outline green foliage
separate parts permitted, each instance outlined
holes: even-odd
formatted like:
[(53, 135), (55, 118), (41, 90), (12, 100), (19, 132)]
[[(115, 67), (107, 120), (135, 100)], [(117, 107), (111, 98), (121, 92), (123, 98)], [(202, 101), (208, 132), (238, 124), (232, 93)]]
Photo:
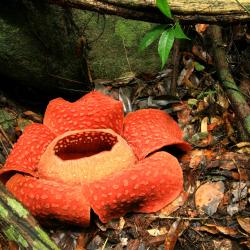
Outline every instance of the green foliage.
[[(185, 34), (182, 29), (180, 25), (178, 20), (172, 25), (158, 25), (146, 33), (142, 40), (139, 47), (140, 52), (149, 46), (159, 37), (160, 37), (158, 45), (158, 52), (161, 59), (161, 63), (162, 67), (163, 68), (166, 63), (168, 58), (175, 39), (189, 39)], [(156, 4), (160, 11), (168, 18), (172, 19), (172, 16), (170, 8), (167, 0), (156, 0)]]
[(175, 33), (173, 29), (171, 28), (166, 30), (162, 33), (162, 34), (159, 40), (158, 47), (158, 52), (161, 58), (162, 65), (162, 69), (163, 68), (169, 56), (170, 51), (173, 45), (174, 40), (175, 36)]
[(156, 4), (159, 9), (166, 17), (171, 18), (172, 18), (172, 16), (170, 8), (167, 0), (157, 0), (156, 3)]
[(206, 67), (201, 64), (197, 62), (196, 63), (195, 61), (194, 66), (197, 71), (203, 71), (205, 68)]
[(164, 25), (158, 25), (154, 27), (149, 31), (147, 32), (141, 41), (139, 46), (139, 50), (141, 51), (143, 50), (152, 44), (163, 32), (166, 28), (168, 26)]
[(179, 22), (178, 20), (175, 24), (175, 26), (174, 30), (175, 34), (174, 35), (176, 39), (186, 39), (190, 40), (185, 34), (182, 29), (179, 23)]

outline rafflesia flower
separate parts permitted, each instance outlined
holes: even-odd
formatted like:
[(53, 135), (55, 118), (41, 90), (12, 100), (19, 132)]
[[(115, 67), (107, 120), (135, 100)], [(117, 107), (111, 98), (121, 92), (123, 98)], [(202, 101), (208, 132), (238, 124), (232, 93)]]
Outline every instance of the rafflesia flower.
[(40, 218), (54, 218), (79, 225), (88, 226), (90, 219), (90, 209), (94, 210), (102, 222), (106, 222), (113, 218), (118, 218), (128, 212), (143, 212), (147, 213), (157, 211), (175, 199), (183, 189), (183, 177), (181, 168), (176, 158), (170, 154), (159, 150), (165, 146), (175, 145), (183, 150), (189, 150), (189, 144), (182, 140), (182, 133), (176, 122), (168, 115), (162, 111), (153, 109), (145, 109), (129, 113), (124, 119), (122, 103), (100, 93), (94, 91), (73, 103), (68, 102), (60, 98), (55, 99), (50, 102), (45, 113), (43, 124), (32, 124), (27, 127), (16, 143), (4, 166), (0, 171), (0, 178), (5, 183), (7, 188), (19, 200), (36, 216)]

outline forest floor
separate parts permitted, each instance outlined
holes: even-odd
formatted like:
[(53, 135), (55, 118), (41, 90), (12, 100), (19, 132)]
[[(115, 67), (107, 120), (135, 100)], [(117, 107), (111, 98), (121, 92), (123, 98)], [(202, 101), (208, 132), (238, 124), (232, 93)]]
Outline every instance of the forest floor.
[[(178, 73), (176, 90), (178, 98), (168, 94), (168, 87), (172, 79), (173, 67), (153, 75), (143, 75), (137, 76), (132, 74), (110, 81), (95, 80), (96, 89), (123, 101), (126, 113), (132, 106), (133, 110), (140, 108), (158, 108), (171, 114), (179, 124), (185, 134), (185, 138), (192, 146), (192, 150), (185, 154), (174, 153), (178, 158), (184, 172), (185, 184), (185, 191), (173, 202), (158, 212), (150, 214), (129, 214), (103, 225), (94, 215), (91, 225), (88, 229), (84, 229), (62, 225), (45, 227), (45, 229), (60, 248), (65, 250), (82, 249), (94, 250), (99, 249), (126, 249), (133, 250), (156, 249), (200, 249), (220, 249), (233, 250), (250, 248), (250, 211), (249, 207), (250, 199), (250, 143), (241, 139), (241, 130), (237, 116), (232, 109), (227, 97), (220, 85), (215, 72), (209, 69), (213, 62), (203, 58), (201, 54), (194, 53), (201, 48), (193, 48), (192, 52), (183, 53), (181, 57), (181, 66)], [(1, 93), (0, 100), (0, 167), (3, 165), (15, 142), (22, 132), (25, 126), (33, 122), (42, 122), (42, 117), (30, 104), (23, 107), (8, 97), (5, 93)], [(7, 242), (2, 235), (0, 239), (1, 249), (18, 249), (13, 243)], [(249, 80), (243, 80), (242, 87), (249, 104), (250, 98), (250, 88)]]

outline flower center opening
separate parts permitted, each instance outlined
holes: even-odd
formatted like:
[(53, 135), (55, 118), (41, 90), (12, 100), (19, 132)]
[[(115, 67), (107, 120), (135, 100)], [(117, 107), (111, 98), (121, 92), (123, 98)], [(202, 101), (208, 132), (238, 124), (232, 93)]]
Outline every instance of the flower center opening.
[(54, 147), (55, 154), (63, 160), (70, 160), (79, 159), (84, 157), (88, 157), (99, 153), (105, 151), (110, 151), (117, 142), (118, 141), (117, 137), (111, 134), (105, 132), (97, 131), (84, 131), (75, 134), (69, 135), (59, 140)]

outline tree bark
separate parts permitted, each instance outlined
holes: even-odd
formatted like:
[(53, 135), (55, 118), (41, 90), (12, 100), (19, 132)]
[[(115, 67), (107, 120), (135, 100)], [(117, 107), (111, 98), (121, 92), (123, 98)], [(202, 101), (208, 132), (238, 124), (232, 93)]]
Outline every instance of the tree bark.
[[(176, 18), (186, 23), (220, 23), (245, 22), (250, 21), (250, 0), (212, 0), (208, 1), (200, 0), (169, 0), (169, 4), (172, 12)], [(169, 22), (157, 8), (155, 0), (47, 0), (52, 4), (57, 4), (62, 6), (88, 10), (108, 14), (121, 16), (125, 18), (160, 23), (164, 23)]]
[(56, 245), (41, 228), (31, 214), (24, 208), (22, 204), (17, 201), (6, 189), (0, 181), (0, 228), (9, 240), (14, 241), (19, 245), (20, 249), (33, 249), (56, 250), (60, 250)]
[(225, 46), (223, 46), (224, 42), (222, 36), (221, 27), (217, 25), (212, 25), (210, 28), (211, 33), (213, 42), (213, 46), (214, 56), (217, 68), (218, 74), (221, 80), (221, 83), (227, 94), (233, 109), (234, 109), (235, 113), (245, 132), (245, 135), (242, 136), (243, 138), (246, 137), (246, 141), (250, 140), (250, 108), (244, 96), (239, 89), (234, 80), (229, 68), (226, 57)]

